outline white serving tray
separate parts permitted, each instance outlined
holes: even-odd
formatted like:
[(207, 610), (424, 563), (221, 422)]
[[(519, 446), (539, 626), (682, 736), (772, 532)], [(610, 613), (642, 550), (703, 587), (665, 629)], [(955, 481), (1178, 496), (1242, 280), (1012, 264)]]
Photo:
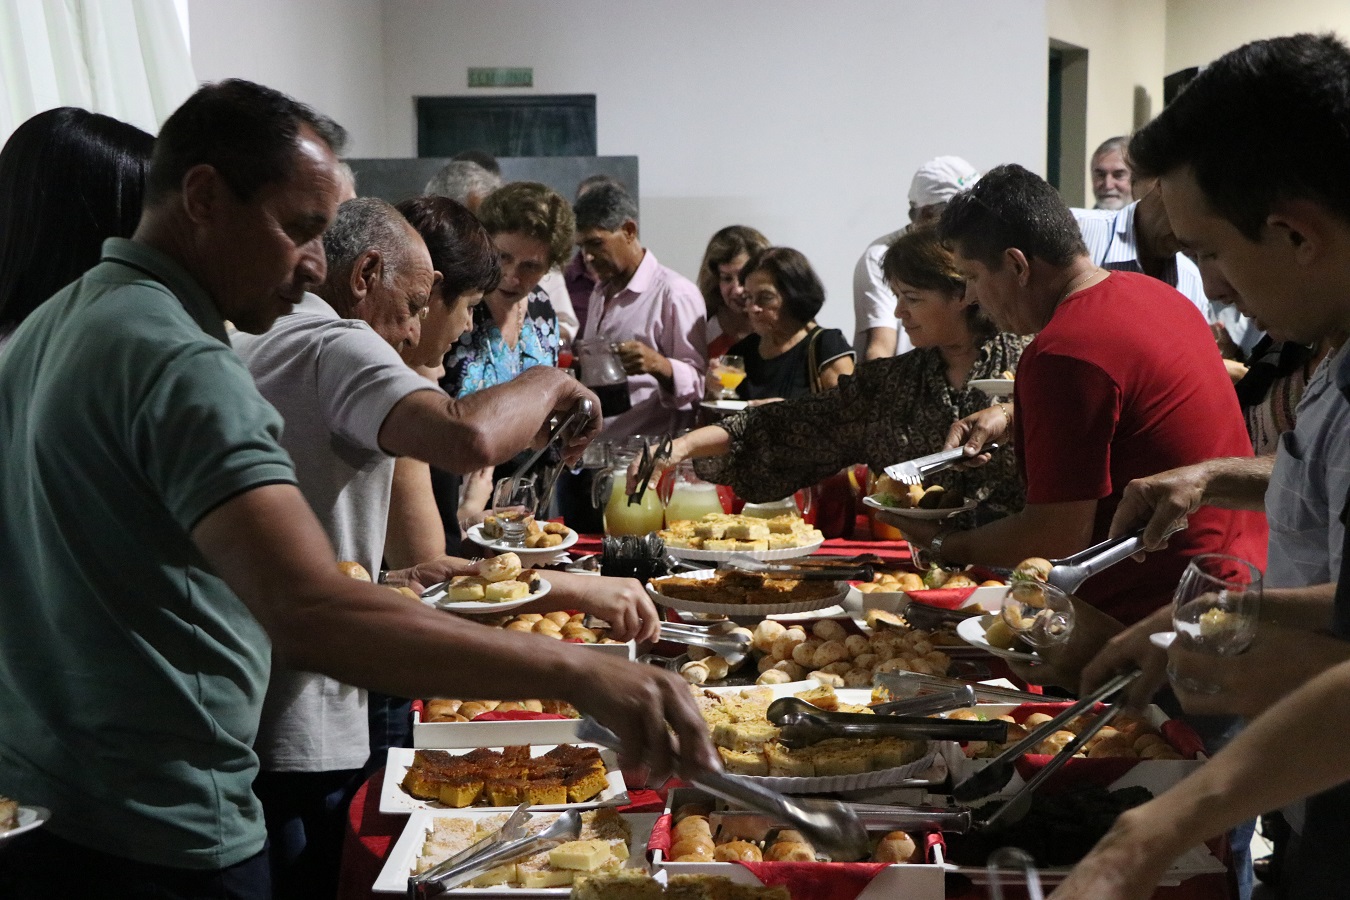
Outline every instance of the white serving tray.
[[(944, 875), (953, 867), (946, 865), (940, 845), (934, 848), (935, 860), (929, 863), (893, 864), (880, 871), (858, 896), (858, 900), (941, 900), (944, 896)], [(726, 877), (734, 883), (756, 886), (764, 884), (744, 866), (734, 863), (709, 862), (705, 863), (671, 863), (660, 850), (653, 852), (652, 859), (653, 866), (671, 875), (710, 875)], [(691, 802), (713, 802), (711, 797), (690, 789), (675, 789), (668, 796), (666, 813), (670, 814), (684, 804)], [(826, 868), (835, 864), (824, 862), (815, 864)]]
[(496, 553), (515, 553), (525, 567), (546, 565), (555, 558), (563, 554), (577, 542), (579, 533), (569, 528), (561, 543), (552, 547), (542, 548), (531, 548), (507, 544), (498, 539), (489, 538), (483, 535), (481, 523), (469, 527), (464, 535), (477, 544)]
[[(413, 797), (402, 788), (401, 783), (414, 758), (416, 750), (407, 748), (391, 748), (388, 752), (380, 798), (379, 812), (387, 814), (407, 814), (420, 810), (430, 810), (452, 812), (509, 812), (515, 807), (493, 807), (475, 806), (457, 810), (446, 807), (438, 802), (421, 800)], [(608, 786), (593, 800), (578, 804), (542, 805), (533, 808), (541, 810), (553, 810), (573, 808), (582, 809), (622, 805), (629, 802), (625, 782), (614, 751), (601, 748), (600, 752), (607, 769)], [(542, 756), (555, 745), (537, 745), (532, 747), (532, 756)], [(448, 751), (457, 755), (455, 749), (467, 751), (468, 748), (456, 748)], [(494, 745), (490, 749), (501, 750), (504, 745)]]
[(823, 545), (823, 537), (821, 540), (804, 546), (774, 550), (759, 550), (743, 551), (727, 550), (715, 551), (667, 546), (668, 553), (678, 558), (698, 562), (719, 562), (734, 559), (748, 559), (765, 562), (795, 558), (811, 555)]
[[(419, 810), (412, 814), (392, 849), (372, 888), (375, 893), (387, 893), (407, 896), (408, 881), (428, 834), (437, 818), (481, 819), (493, 815), (492, 810)], [(484, 888), (463, 887), (449, 890), (443, 895), (453, 897), (514, 897), (569, 897), (570, 887), (548, 888), (521, 888), (502, 885)], [(647, 842), (657, 818), (656, 814), (623, 814), (631, 830), (630, 856), (623, 867), (646, 870)]]

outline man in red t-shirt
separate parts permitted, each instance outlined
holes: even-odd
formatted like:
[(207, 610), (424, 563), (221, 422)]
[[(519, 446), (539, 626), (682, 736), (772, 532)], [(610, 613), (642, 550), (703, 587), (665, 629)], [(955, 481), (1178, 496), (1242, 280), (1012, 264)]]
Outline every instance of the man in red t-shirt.
[[(1221, 455), (1251, 456), (1252, 451), (1232, 386), (1207, 324), (1191, 302), (1168, 285), (1143, 275), (1103, 270), (1092, 264), (1071, 213), (1050, 184), (1018, 165), (992, 169), (974, 188), (952, 199), (939, 224), (971, 293), (1002, 331), (1037, 335), (1020, 360), (1014, 393), (1016, 416), (1004, 406), (1027, 485), (1027, 506), (1021, 513), (973, 530), (954, 532), (932, 524), (896, 520), (911, 540), (927, 544), (942, 561), (1012, 566), (1028, 556), (1065, 557), (1105, 539), (1121, 493), (1130, 479)], [(1168, 602), (1190, 556), (1223, 551), (1265, 567), (1266, 526), (1261, 514), (1206, 508), (1191, 516), (1189, 529), (1141, 564), (1123, 563), (1084, 583), (1078, 596), (1123, 624), (1131, 624)]]

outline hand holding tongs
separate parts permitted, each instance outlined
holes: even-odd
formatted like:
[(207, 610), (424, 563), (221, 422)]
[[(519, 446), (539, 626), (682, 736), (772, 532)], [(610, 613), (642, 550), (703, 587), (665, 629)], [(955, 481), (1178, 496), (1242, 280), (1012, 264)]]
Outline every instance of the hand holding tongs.
[(717, 568), (724, 570), (736, 570), (769, 575), (775, 577), (802, 580), (853, 580), (871, 582), (874, 576), (874, 569), (870, 564), (852, 565), (844, 563), (831, 566), (815, 565), (807, 567), (803, 566), (766, 563), (750, 559), (733, 558), (719, 561)]
[[(787, 797), (747, 779), (733, 776), (721, 771), (705, 771), (686, 779), (693, 787), (727, 801), (761, 813), (800, 831), (810, 843), (837, 859), (852, 861), (864, 857), (869, 851), (867, 832), (856, 813), (841, 801), (825, 799), (804, 799)], [(591, 718), (582, 718), (578, 728), (578, 739), (618, 750), (620, 743), (615, 734)]]
[[(919, 485), (928, 476), (947, 469), (966, 458), (965, 446), (955, 448), (889, 466), (884, 469), (884, 474), (893, 480), (908, 485)], [(989, 444), (980, 451), (989, 452), (999, 448), (999, 444)]]
[[(1047, 582), (1067, 594), (1072, 594), (1090, 577), (1117, 563), (1130, 557), (1144, 549), (1143, 538), (1144, 531), (1142, 529), (1129, 535), (1124, 535), (1097, 544), (1064, 559), (1052, 560)], [(1185, 526), (1176, 526), (1164, 536), (1173, 534)]]
[(729, 666), (734, 666), (744, 660), (751, 647), (751, 638), (743, 633), (720, 632), (711, 628), (681, 623), (661, 622), (659, 635), (660, 639), (708, 650), (725, 660)]
[(544, 445), (531, 456), (517, 471), (515, 478), (524, 480), (531, 477), (531, 470), (543, 459), (546, 469), (542, 474), (539, 495), (539, 510), (548, 508), (552, 493), (563, 467), (563, 455), (566, 445), (582, 431), (593, 416), (593, 402), (588, 398), (582, 398), (568, 414), (555, 422)]
[(628, 494), (627, 502), (629, 506), (639, 502), (648, 488), (649, 483), (657, 465), (662, 461), (669, 458), (671, 454), (673, 441), (670, 435), (666, 433), (657, 443), (655, 449), (644, 440), (638, 468), (635, 478), (636, 488)]

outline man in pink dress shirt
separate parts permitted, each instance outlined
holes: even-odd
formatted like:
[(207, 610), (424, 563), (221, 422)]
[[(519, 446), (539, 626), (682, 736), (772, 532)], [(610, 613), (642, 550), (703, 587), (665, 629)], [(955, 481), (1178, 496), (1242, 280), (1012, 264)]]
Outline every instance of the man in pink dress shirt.
[(703, 396), (706, 361), (706, 306), (697, 288), (690, 280), (663, 266), (639, 242), (636, 205), (628, 193), (614, 184), (595, 186), (577, 200), (577, 242), (584, 258), (599, 278), (590, 299), (582, 338), (602, 338), (618, 343), (620, 357), (628, 376), (628, 394), (631, 408), (605, 417), (603, 439), (617, 440), (632, 435), (658, 435), (691, 425), (695, 406)]

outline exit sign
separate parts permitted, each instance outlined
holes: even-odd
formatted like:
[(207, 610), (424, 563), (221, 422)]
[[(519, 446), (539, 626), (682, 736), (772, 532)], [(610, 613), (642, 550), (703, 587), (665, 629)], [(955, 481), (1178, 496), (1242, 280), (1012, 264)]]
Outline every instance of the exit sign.
[(533, 67), (469, 67), (468, 72), (468, 88), (516, 88), (533, 86)]

